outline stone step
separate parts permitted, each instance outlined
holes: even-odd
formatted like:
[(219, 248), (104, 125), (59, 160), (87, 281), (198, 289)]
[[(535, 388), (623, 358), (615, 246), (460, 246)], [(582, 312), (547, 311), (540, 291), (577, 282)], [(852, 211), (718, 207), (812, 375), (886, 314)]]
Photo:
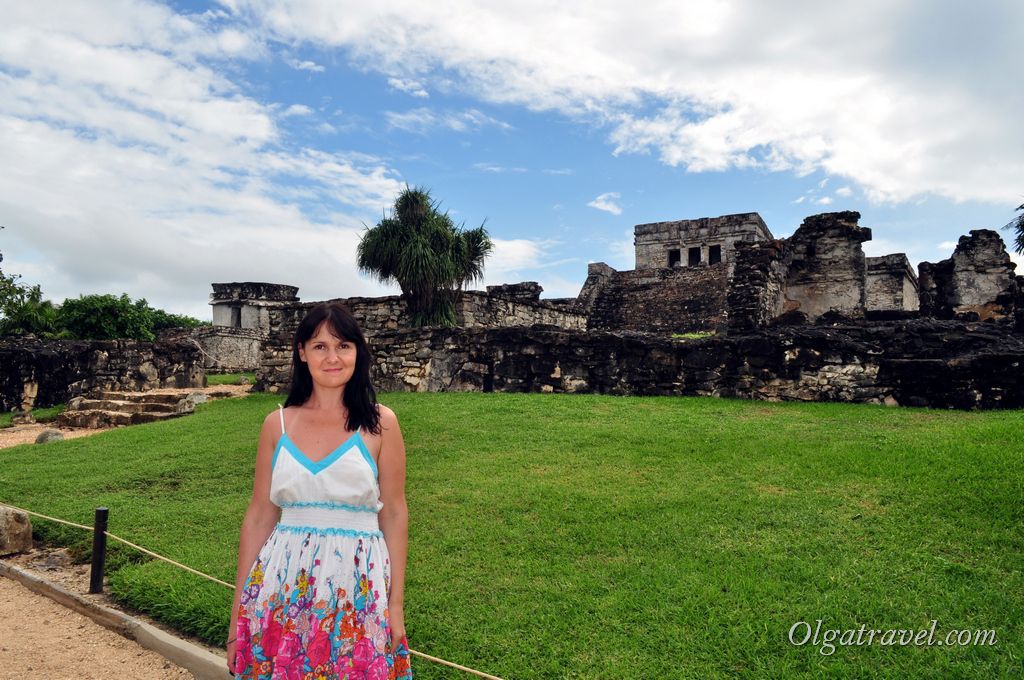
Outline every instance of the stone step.
[(156, 413), (172, 413), (177, 411), (177, 403), (146, 402), (108, 399), (85, 399), (78, 404), (78, 408), (73, 410), (93, 410), (116, 411), (127, 413), (151, 412)]
[(139, 403), (152, 403), (177, 404), (187, 394), (179, 393), (139, 392), (100, 391), (90, 396), (94, 399), (116, 401), (125, 401)]
[(117, 411), (94, 409), (87, 410), (65, 411), (57, 418), (58, 427), (99, 428), (133, 425), (154, 422), (179, 417), (185, 414), (160, 412), (142, 412), (128, 413)]

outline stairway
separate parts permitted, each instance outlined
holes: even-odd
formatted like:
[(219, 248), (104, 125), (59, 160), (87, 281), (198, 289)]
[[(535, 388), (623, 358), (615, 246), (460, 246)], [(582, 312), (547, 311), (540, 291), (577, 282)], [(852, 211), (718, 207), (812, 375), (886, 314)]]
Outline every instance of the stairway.
[(187, 415), (194, 411), (195, 405), (212, 399), (239, 396), (243, 394), (236, 390), (208, 388), (204, 390), (194, 389), (164, 389), (145, 392), (129, 392), (99, 391), (87, 397), (77, 397), (70, 400), (65, 411), (58, 416), (57, 426), (67, 428), (88, 428), (97, 429), (154, 422)]

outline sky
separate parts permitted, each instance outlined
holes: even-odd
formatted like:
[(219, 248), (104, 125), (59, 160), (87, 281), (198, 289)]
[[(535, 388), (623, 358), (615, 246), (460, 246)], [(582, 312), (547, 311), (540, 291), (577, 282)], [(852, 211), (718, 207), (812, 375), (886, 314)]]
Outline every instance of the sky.
[(873, 233), (866, 255), (905, 252), (913, 264), (949, 258), (959, 237), (976, 228), (1001, 229), (1024, 201), (1024, 87), (1024, 2), (1004, 1), (891, 0), (850, 3), (723, 1), (460, 2), (308, 0), (0, 2), (0, 249), (3, 272), (19, 274), (54, 301), (89, 293), (126, 293), (173, 312), (209, 319), (212, 282), (263, 281), (296, 285), (303, 300), (396, 294), (400, 290), (358, 271), (354, 256), (361, 233), (382, 218), (404, 186), (426, 187), (459, 224), (486, 227), (496, 247), (475, 287), (537, 280), (548, 297), (576, 297), (592, 261), (632, 270), (634, 224), (758, 211), (776, 237), (790, 236), (808, 214), (855, 209)]

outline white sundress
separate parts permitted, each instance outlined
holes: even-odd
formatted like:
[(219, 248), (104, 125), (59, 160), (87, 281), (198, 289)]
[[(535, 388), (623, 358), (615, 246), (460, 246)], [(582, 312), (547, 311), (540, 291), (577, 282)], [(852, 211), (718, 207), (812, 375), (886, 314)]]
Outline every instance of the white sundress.
[(407, 640), (404, 636), (393, 649), (387, 607), (391, 573), (389, 553), (377, 520), (382, 505), (375, 463), (359, 430), (322, 460), (311, 461), (287, 435), (282, 408), (280, 412), (282, 433), (273, 455), (270, 500), (281, 508), (281, 519), (262, 547), (246, 579), (240, 601), (237, 630), (235, 676), (251, 680), (337, 680), (359, 678), (387, 680), (412, 678)]

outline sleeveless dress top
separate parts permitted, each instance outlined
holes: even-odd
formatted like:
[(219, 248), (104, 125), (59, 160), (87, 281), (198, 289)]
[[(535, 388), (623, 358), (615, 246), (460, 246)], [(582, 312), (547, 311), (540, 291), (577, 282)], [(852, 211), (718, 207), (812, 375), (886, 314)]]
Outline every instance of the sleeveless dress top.
[(387, 680), (412, 678), (407, 640), (404, 636), (392, 647), (388, 607), (391, 573), (389, 553), (377, 520), (382, 504), (376, 465), (359, 430), (322, 460), (311, 460), (285, 433), (283, 407), (280, 411), (282, 432), (273, 455), (270, 500), (282, 509), (280, 520), (262, 547), (246, 579), (239, 605), (236, 649), (235, 676), (252, 680), (325, 680), (358, 679)]

